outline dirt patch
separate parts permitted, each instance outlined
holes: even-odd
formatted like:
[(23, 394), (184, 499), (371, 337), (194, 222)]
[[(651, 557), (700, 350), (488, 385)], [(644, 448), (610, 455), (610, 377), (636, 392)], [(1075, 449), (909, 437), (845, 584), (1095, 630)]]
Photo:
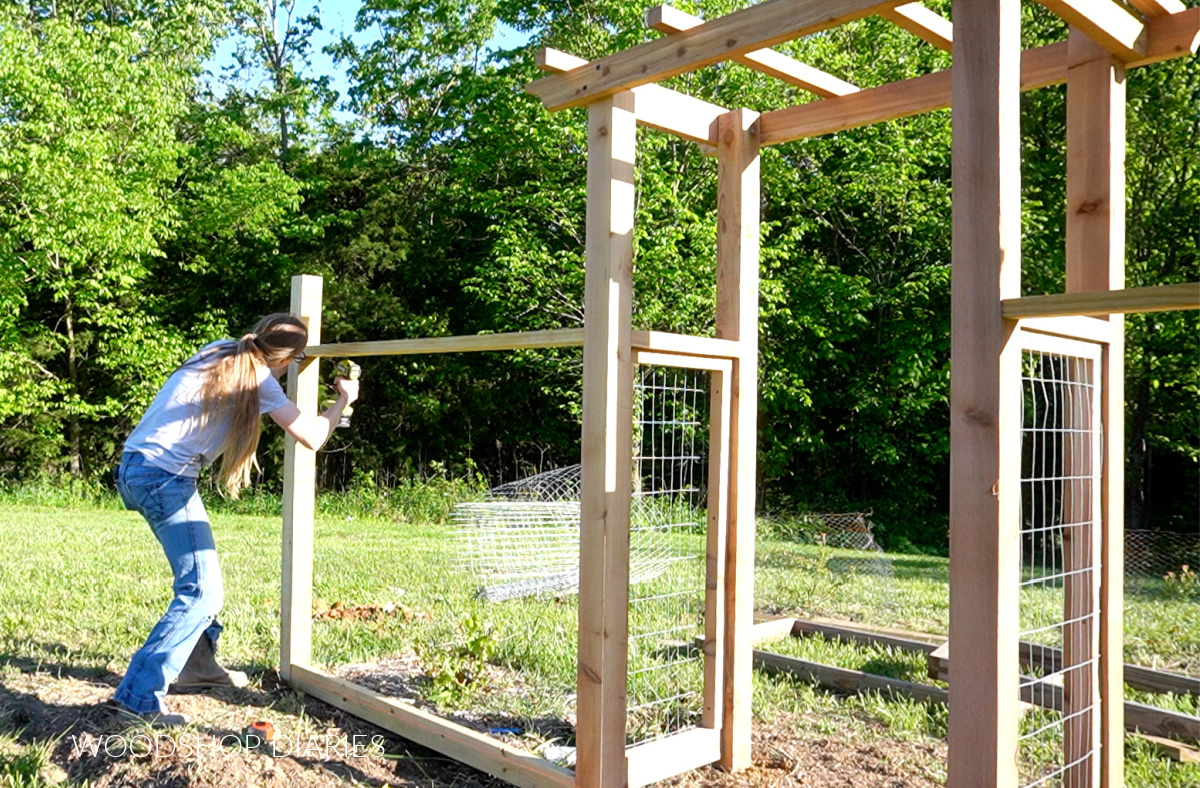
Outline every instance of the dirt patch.
[[(258, 677), (251, 689), (172, 697), (172, 708), (190, 715), (194, 723), (179, 733), (156, 733), (131, 720), (107, 703), (119, 678), (111, 674), (93, 676), (29, 669), (17, 672), (11, 665), (0, 676), (0, 729), (17, 731), (20, 744), (51, 741), (52, 778), (88, 781), (96, 788), (136, 786), (190, 786), (194, 788), (225, 788), (348, 785), (495, 788), (506, 784), (398, 738), (326, 704), (299, 695), (268, 674)], [(733, 776), (708, 767), (662, 783), (687, 788), (810, 786), (814, 788), (924, 788), (942, 785), (930, 764), (944, 764), (945, 743), (897, 741), (881, 737), (866, 741), (811, 737), (799, 733), (812, 722), (801, 715), (775, 715), (770, 721), (755, 721), (753, 767)], [(276, 752), (249, 748), (241, 732), (257, 719), (269, 720), (276, 730)], [(472, 727), (495, 726), (496, 720), (476, 721)], [(500, 729), (495, 734), (505, 739), (512, 734)]]

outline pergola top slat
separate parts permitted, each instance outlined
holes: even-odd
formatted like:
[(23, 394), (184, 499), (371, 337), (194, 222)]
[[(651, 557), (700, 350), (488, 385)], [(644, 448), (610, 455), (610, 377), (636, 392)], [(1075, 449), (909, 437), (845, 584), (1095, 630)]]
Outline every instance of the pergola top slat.
[(642, 44), (600, 59), (564, 74), (544, 78), (531, 83), (527, 89), (541, 98), (548, 109), (555, 110), (584, 105), (625, 90), (823, 30), (900, 5), (902, 0), (843, 0), (835, 3), (824, 0), (769, 0), (672, 36)]
[[(821, 135), (950, 107), (950, 78), (953, 68), (861, 91), (846, 97), (832, 98), (764, 113), (760, 120), (760, 143), (765, 146)], [(1126, 63), (1127, 68), (1138, 67), (1193, 54), (1200, 48), (1200, 6), (1170, 16), (1151, 19), (1146, 24), (1146, 53), (1142, 58)], [(1060, 42), (1022, 52), (1020, 88), (1024, 91), (1066, 82), (1068, 70), (1067, 43)]]
[[(729, 111), (725, 108), (684, 94), (656, 84), (646, 84), (633, 89), (635, 97), (635, 113), (638, 123), (705, 146), (715, 145), (716, 139), (714, 123), (718, 117)], [(536, 65), (541, 70), (553, 73), (563, 73), (589, 62), (572, 54), (545, 47), (536, 53)]]
[[(733, 58), (738, 63), (823, 97), (847, 95), (859, 91), (858, 87), (835, 76), (771, 49), (761, 49)], [(704, 20), (668, 5), (659, 5), (648, 10), (645, 17), (646, 26), (661, 32), (673, 35), (702, 25)]]
[(1184, 11), (1185, 7), (1180, 0), (1128, 0), (1130, 4), (1146, 16), (1152, 18), (1171, 15)]
[(1141, 21), (1111, 0), (1038, 0), (1039, 3), (1073, 26), (1085, 33), (1111, 53), (1123, 61), (1135, 61), (1146, 55), (1145, 26)]
[(948, 52), (952, 51), (953, 27), (952, 22), (918, 2), (911, 2), (883, 12), (881, 16), (932, 45)]

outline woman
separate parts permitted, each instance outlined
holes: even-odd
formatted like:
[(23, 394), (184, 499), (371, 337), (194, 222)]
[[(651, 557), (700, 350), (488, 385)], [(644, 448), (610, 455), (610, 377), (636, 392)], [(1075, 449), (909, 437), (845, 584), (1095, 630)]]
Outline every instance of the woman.
[(238, 341), (222, 340), (205, 346), (170, 376), (125, 444), (118, 476), (118, 489), (126, 506), (143, 514), (162, 546), (174, 574), (174, 599), (133, 659), (114, 697), (116, 704), (157, 726), (186, 725), (185, 715), (167, 713), (163, 699), (173, 680), (177, 689), (211, 686), (245, 686), (246, 675), (221, 668), (215, 661), (215, 647), (222, 628), (216, 619), (223, 605), (223, 586), (210, 524), (195, 484), (200, 470), (220, 457), (219, 479), (233, 499), (250, 481), (261, 425), (261, 414), (266, 413), (301, 444), (316, 451), (331, 435), (345, 407), (358, 398), (358, 381), (337, 379), (338, 399), (318, 416), (304, 414), (286, 396), (277, 380), (291, 363), (303, 360), (308, 333), (302, 320), (286, 313), (268, 315)]

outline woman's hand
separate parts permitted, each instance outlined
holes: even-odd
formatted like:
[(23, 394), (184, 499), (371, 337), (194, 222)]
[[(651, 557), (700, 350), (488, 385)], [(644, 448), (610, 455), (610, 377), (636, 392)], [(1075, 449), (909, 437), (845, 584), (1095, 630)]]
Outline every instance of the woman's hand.
[(359, 380), (337, 377), (334, 382), (335, 387), (340, 396), (346, 397), (346, 405), (356, 401), (359, 395)]

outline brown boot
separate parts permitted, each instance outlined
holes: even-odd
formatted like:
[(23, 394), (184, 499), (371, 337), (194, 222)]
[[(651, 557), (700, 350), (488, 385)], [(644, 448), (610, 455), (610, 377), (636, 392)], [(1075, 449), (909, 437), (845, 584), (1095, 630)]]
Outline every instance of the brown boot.
[(250, 683), (245, 672), (227, 670), (216, 662), (213, 645), (206, 632), (202, 634), (189, 658), (172, 687), (172, 691), (177, 692), (195, 691), (223, 687), (245, 688)]

